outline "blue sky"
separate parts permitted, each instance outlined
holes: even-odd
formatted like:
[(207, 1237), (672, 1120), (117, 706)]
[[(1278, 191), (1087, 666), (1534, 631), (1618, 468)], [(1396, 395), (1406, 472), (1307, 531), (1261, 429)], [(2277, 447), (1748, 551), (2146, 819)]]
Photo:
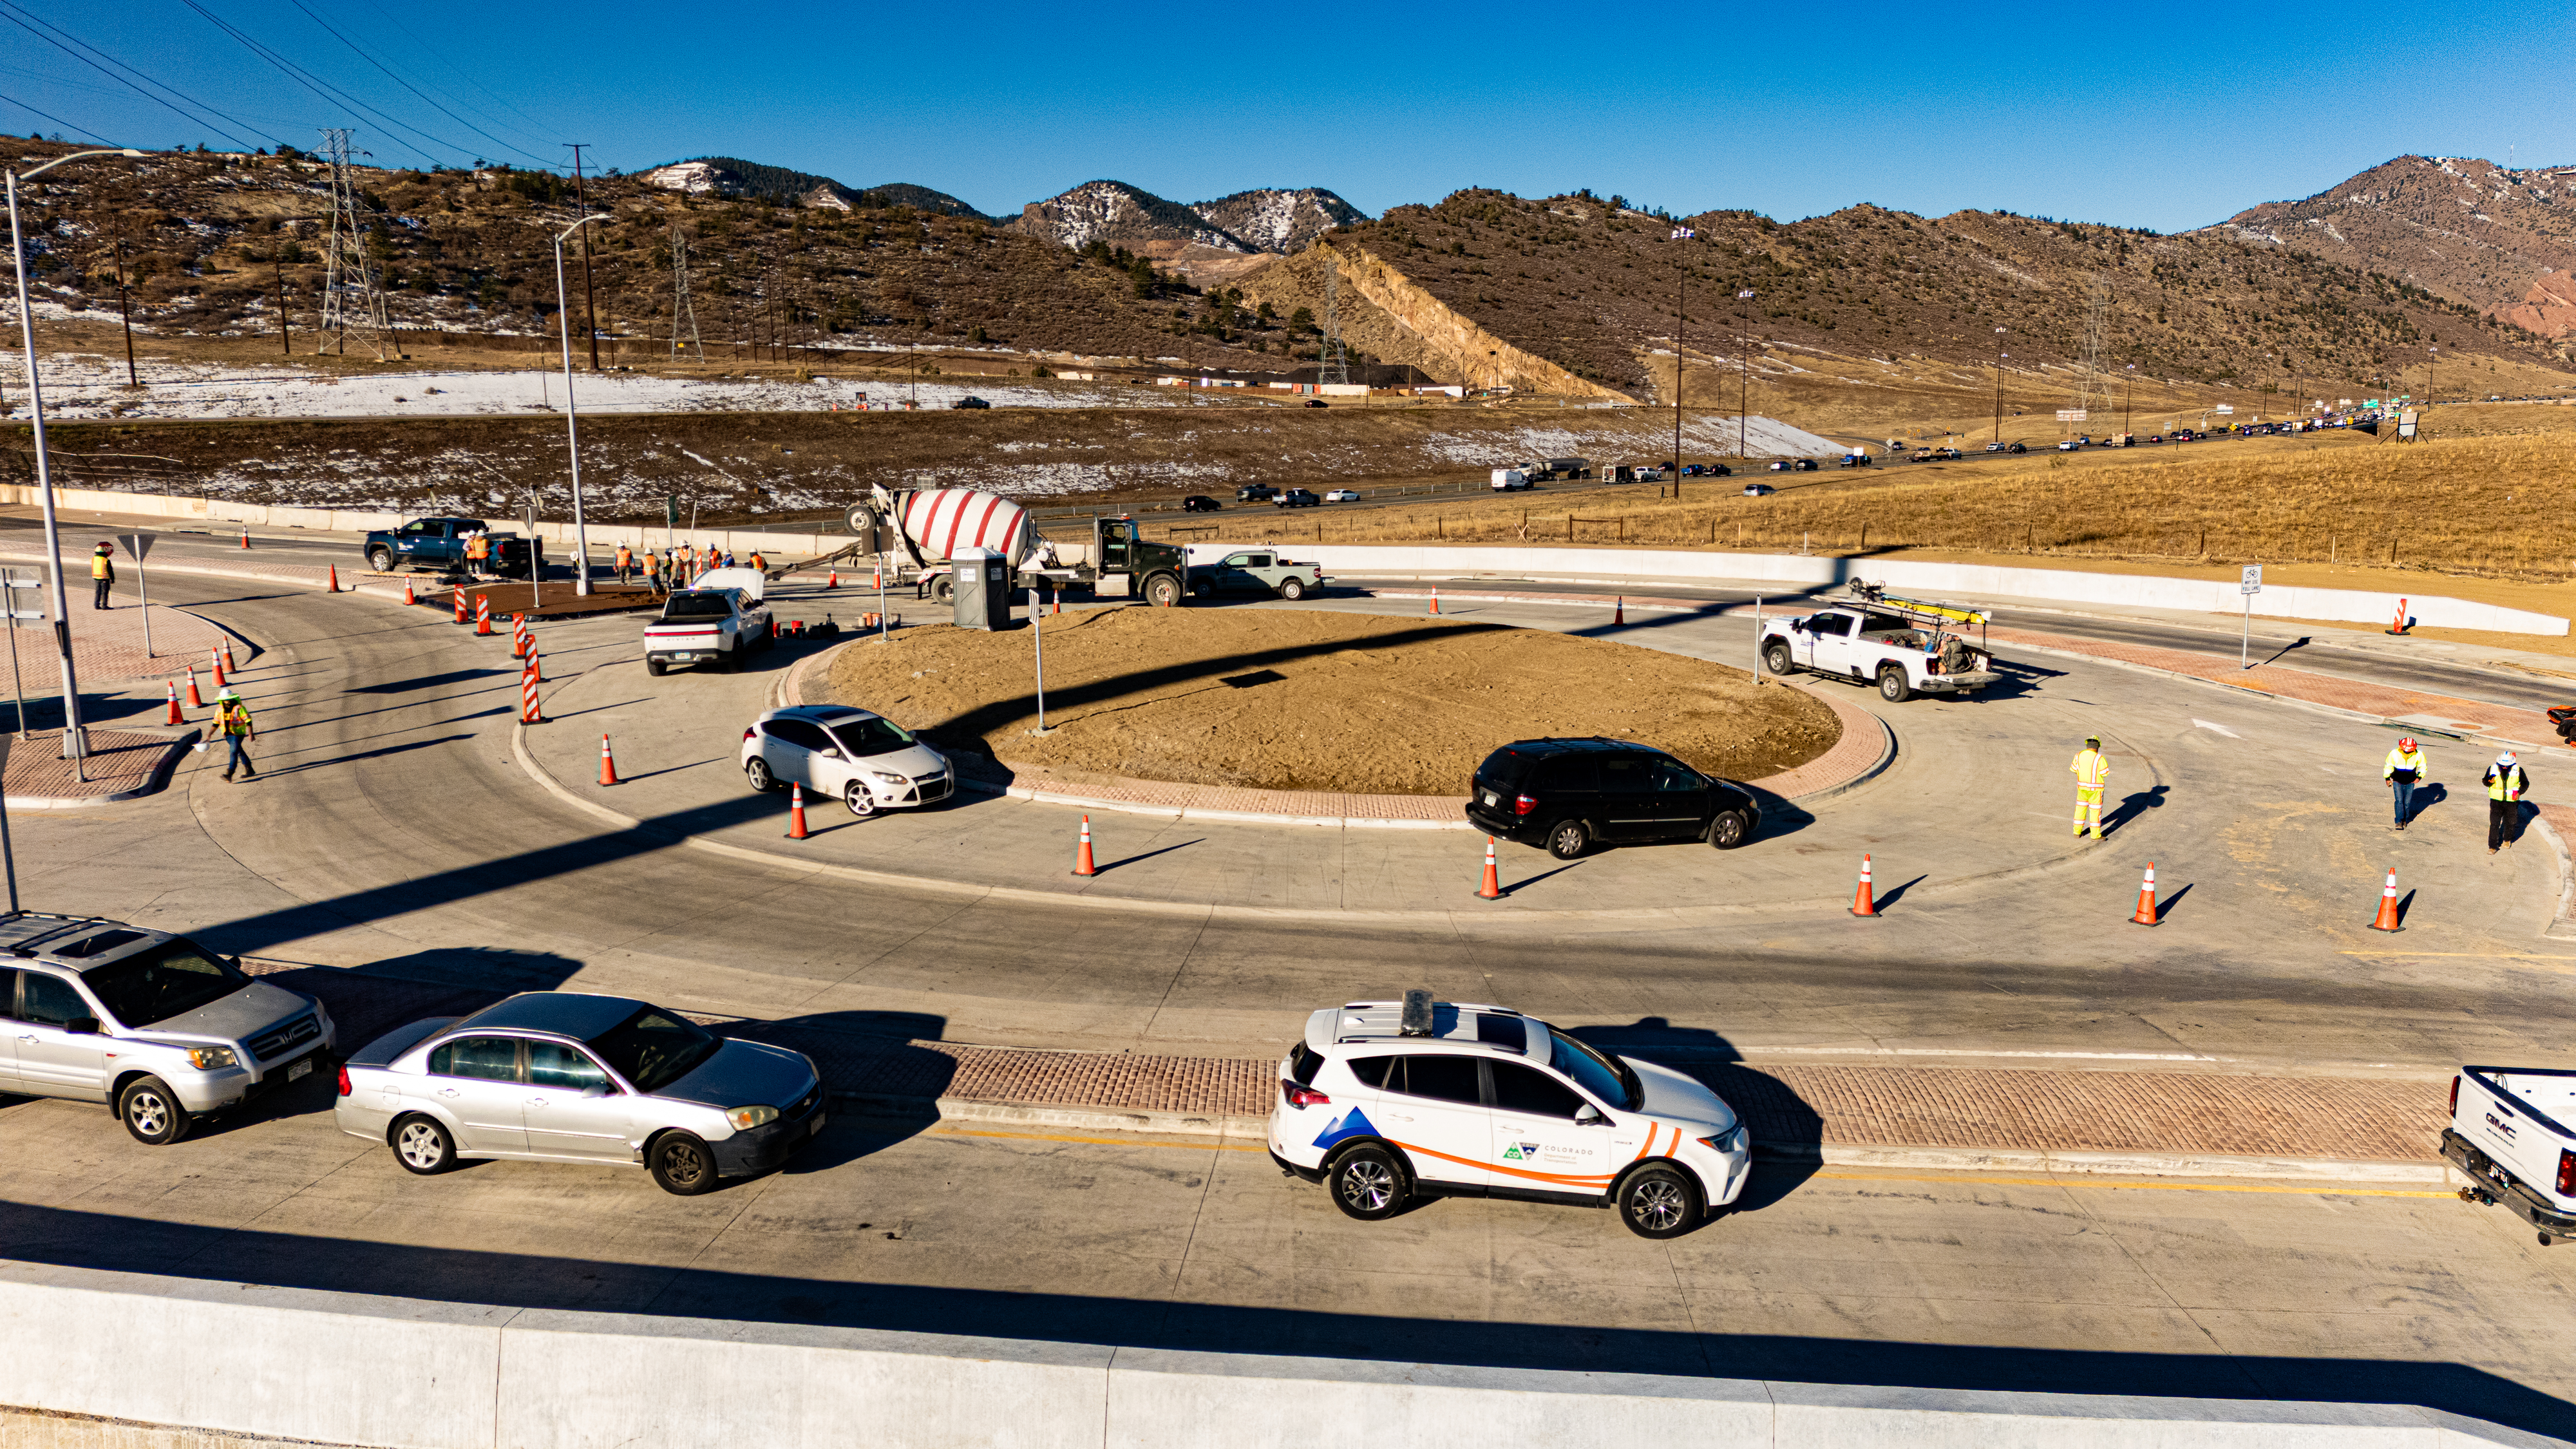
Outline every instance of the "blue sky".
[[(282, 139), (310, 148), (318, 126), (347, 124), (381, 164), (560, 161), (560, 141), (593, 142), (598, 162), (629, 169), (696, 154), (730, 154), (866, 184), (912, 180), (1000, 214), (1088, 179), (1110, 176), (1184, 202), (1258, 185), (1326, 185), (1372, 213), (1479, 184), (1535, 196), (1585, 187), (1680, 211), (1743, 206), (1788, 220), (1864, 200), (1932, 215), (1972, 206), (2179, 231), (2266, 200), (2302, 197), (2403, 152), (2576, 163), (2576, 113), (2557, 103), (2576, 7), (2462, 2), (2376, 17), (2365, 7), (1764, 6), (1667, 4), (1196, 8), (996, 4), (679, 6), (644, 0), (614, 7), (333, 0), (0, 0), (0, 129), (154, 146)], [(210, 109), (189, 120), (76, 60), (26, 27), (41, 19)], [(293, 79), (216, 26), (211, 14), (310, 76)]]

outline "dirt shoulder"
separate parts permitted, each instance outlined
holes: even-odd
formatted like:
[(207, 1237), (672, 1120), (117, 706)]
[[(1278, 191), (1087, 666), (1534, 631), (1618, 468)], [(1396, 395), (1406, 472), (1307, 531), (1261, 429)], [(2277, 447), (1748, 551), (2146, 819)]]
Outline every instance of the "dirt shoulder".
[(1754, 686), (1746, 671), (1634, 646), (1497, 625), (1286, 610), (1102, 608), (1045, 621), (1048, 737), (1034, 738), (1033, 644), (1027, 629), (991, 634), (932, 625), (843, 651), (830, 674), (830, 698), (878, 711), (942, 744), (1070, 775), (1091, 774), (1252, 788), (1448, 796), (1462, 793), (1474, 768), (1495, 746), (1521, 738), (1595, 735), (1651, 742), (1708, 773), (1741, 781), (1790, 769), (1825, 753), (1842, 732), (1830, 708), (1798, 690)]

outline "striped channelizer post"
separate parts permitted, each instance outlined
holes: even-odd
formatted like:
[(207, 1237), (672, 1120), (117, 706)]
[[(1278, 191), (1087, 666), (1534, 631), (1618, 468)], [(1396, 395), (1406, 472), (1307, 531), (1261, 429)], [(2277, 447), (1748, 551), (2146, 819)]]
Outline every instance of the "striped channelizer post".
[(522, 679), (522, 724), (536, 724), (544, 722), (539, 701), (539, 678), (536, 661), (532, 656), (523, 670)]

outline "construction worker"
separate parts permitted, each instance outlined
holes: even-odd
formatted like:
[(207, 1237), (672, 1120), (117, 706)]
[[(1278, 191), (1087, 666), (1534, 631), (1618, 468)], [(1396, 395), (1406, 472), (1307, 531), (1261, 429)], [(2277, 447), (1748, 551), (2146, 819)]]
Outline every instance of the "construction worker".
[(694, 545), (679, 545), (673, 552), (673, 587), (678, 588), (687, 587), (693, 579), (695, 568), (696, 550)]
[(2392, 785), (2394, 809), (2394, 829), (2401, 831), (2406, 829), (2411, 818), (2413, 794), (2426, 769), (2426, 762), (2413, 737), (2401, 737), (2384, 759), (2383, 779)]
[(232, 783), (236, 768), (248, 776), (257, 773), (247, 753), (247, 743), (256, 733), (251, 715), (236, 689), (228, 687), (219, 694), (214, 728), (227, 741), (228, 757), (223, 779)]
[(113, 562), (113, 545), (105, 540), (96, 545), (91, 561), (92, 576), (94, 583), (94, 609), (111, 609), (110, 591), (116, 577)]
[(617, 545), (614, 558), (614, 567), (616, 582), (622, 587), (627, 584), (634, 569), (634, 558), (630, 547), (622, 542)]
[(2509, 750), (2500, 755), (2482, 776), (2490, 801), (2488, 854), (2493, 857), (2500, 848), (2510, 848), (2519, 830), (2521, 801), (2529, 786), (2527, 774), (2520, 768), (2516, 754)]
[(2086, 833), (2088, 822), (2093, 839), (2102, 840), (2102, 805), (2108, 770), (2107, 757), (2102, 753), (2100, 737), (2087, 736), (2084, 749), (2076, 754), (2069, 770), (2077, 776), (2078, 788), (2072, 832), (2078, 839)]
[(764, 556), (756, 549), (748, 556), (747, 565), (755, 571), (765, 572), (766, 565)]
[(468, 537), (465, 547), (465, 562), (470, 575), (479, 578), (487, 575), (490, 556), (490, 540), (487, 533), (477, 532)]

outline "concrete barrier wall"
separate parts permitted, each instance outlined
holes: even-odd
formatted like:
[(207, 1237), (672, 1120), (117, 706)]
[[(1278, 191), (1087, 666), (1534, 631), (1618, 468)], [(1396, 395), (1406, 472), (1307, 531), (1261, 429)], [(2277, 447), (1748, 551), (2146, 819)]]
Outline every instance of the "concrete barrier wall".
[[(1619, 581), (1780, 583), (1802, 589), (1833, 587), (1857, 576), (1910, 595), (2026, 598), (2227, 613), (2239, 612), (2241, 598), (2234, 580), (2210, 580), (2017, 567), (1757, 554), (1629, 549), (1291, 544), (1279, 545), (1289, 558), (1320, 563), (1327, 573), (1453, 578), (1484, 573), (1523, 578), (1539, 575)], [(2268, 586), (2255, 598), (2255, 611), (2269, 616), (2384, 625), (2394, 617), (2401, 596), (2394, 593)], [(2409, 595), (2408, 611), (2419, 623), (2431, 626), (2561, 636), (2571, 632), (2567, 618), (2447, 597)], [(1191, 544), (1193, 562), (1212, 561), (1246, 544)]]
[[(2182, 1443), (2226, 1449), (2438, 1449), (2559, 1442), (2415, 1406), (1992, 1393), (1225, 1354), (454, 1304), (0, 1261), (0, 1404), (268, 1438), (407, 1449), (587, 1449), (632, 1443), (682, 1449), (863, 1444), (893, 1449), (999, 1445), (1025, 1449), (1195, 1449), (1208, 1443), (1298, 1449), (1351, 1424), (1371, 1446), (1447, 1446), (1460, 1440), (1561, 1445), (1690, 1444), (1696, 1449), (1989, 1449), (2020, 1445), (2147, 1449)], [(47, 1442), (82, 1443), (66, 1425)]]

